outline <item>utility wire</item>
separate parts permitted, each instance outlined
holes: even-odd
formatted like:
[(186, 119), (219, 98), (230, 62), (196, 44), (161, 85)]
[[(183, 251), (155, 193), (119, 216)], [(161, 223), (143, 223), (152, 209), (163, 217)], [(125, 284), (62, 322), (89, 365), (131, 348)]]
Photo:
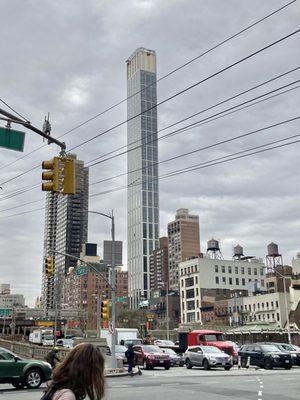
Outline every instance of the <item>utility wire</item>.
[[(59, 138), (63, 137), (108, 112), (125, 102), (129, 99), (161, 81), (177, 72), (199, 59), (221, 46), (245, 32), (271, 17), (280, 12), (291, 5), (298, 0), (294, 0), (287, 3), (281, 7), (268, 14), (256, 21), (247, 26), (236, 33), (232, 35), (193, 58), (164, 75), (149, 85), (139, 91), (116, 103), (97, 114), (91, 117), (79, 124), (75, 126), (58, 137)], [(42, 145), (28, 153), (9, 163), (0, 167), (0, 170), (10, 166), (39, 150), (43, 148), (48, 145)]]
[(21, 114), (13, 108), (6, 102), (2, 99), (0, 97), (0, 101), (7, 107), (12, 111), (17, 114), (17, 115), (23, 119), (24, 119), (25, 122), (29, 122), (30, 121)]
[[(296, 83), (300, 82), (300, 79), (288, 84), (264, 93), (260, 95), (248, 100), (241, 103), (220, 111), (214, 114), (192, 123), (173, 131), (159, 137), (151, 140), (145, 143), (145, 145), (152, 144), (157, 141), (179, 134), (186, 131), (187, 129), (191, 129), (198, 126), (210, 121), (212, 119), (229, 111), (234, 110), (237, 108), (266, 96), (270, 94), (275, 93), (282, 89), (287, 88)], [(144, 145), (141, 144), (134, 147), (112, 156), (106, 158), (88, 165), (90, 167), (94, 166), (123, 155), (140, 148)], [(191, 118), (204, 112), (215, 107), (214, 105), (210, 107), (190, 116), (185, 119), (178, 122), (179, 123), (187, 119)], [(256, 103), (252, 104), (255, 105)]]
[[(162, 175), (157, 178), (150, 180), (152, 181), (156, 181), (168, 178), (175, 175), (179, 175), (185, 173), (198, 169), (206, 168), (215, 165), (221, 164), (237, 159), (243, 158), (248, 156), (275, 149), (291, 145), (300, 142), (300, 139), (298, 140), (267, 148), (262, 150), (258, 150), (248, 154), (244, 154), (239, 156), (239, 154), (251, 151), (259, 148), (268, 146), (300, 136), (299, 134), (288, 137), (272, 142), (270, 142), (260, 146), (256, 146), (243, 151), (234, 153), (198, 164), (178, 170), (171, 171), (171, 172), (165, 175)], [(138, 182), (133, 184), (114, 188), (104, 191), (92, 194), (89, 196), (90, 198), (98, 196), (115, 192), (126, 189), (130, 189), (135, 186), (138, 186), (142, 184), (142, 182)], [(219, 160), (223, 159), (229, 157), (234, 157), (226, 160), (220, 161)]]
[[(257, 146), (244, 150), (220, 157), (204, 162), (181, 169), (175, 170), (171, 172), (149, 181), (156, 181), (168, 178), (174, 176), (213, 166), (229, 162), (234, 160), (243, 158), (264, 152), (298, 143), (300, 142), (300, 139), (291, 142), (285, 143), (271, 147), (266, 147), (274, 144), (281, 143), (285, 141), (289, 140), (293, 138), (300, 137), (300, 134), (296, 134), (288, 137)], [(101, 195), (107, 194), (141, 185), (141, 182), (137, 182), (132, 185), (114, 188), (109, 190), (89, 195), (90, 198), (95, 197)], [(0, 216), (1, 219), (6, 218), (23, 215), (45, 209), (45, 207), (6, 216)], [(22, 206), (17, 206), (10, 209), (21, 207)], [(43, 200), (38, 200), (35, 202), (42, 201)], [(6, 212), (8, 210), (1, 210)], [(250, 153), (253, 149), (254, 151)], [(30, 202), (29, 204), (34, 202)]]
[(0, 213), (14, 209), (26, 206), (27, 205), (37, 203), (45, 200), (44, 199), (44, 198), (41, 199), (32, 201), (25, 203), (15, 206), (11, 207), (6, 209), (0, 210)]
[(72, 151), (108, 133), (125, 124), (146, 113), (166, 103), (196, 87), (205, 82), (217, 76), (234, 67), (264, 51), (278, 44), (300, 32), (300, 29), (298, 29), (285, 36), (255, 51), (233, 63), (204, 78), (189, 86), (180, 91), (177, 92), (147, 109), (117, 124), (112, 127), (101, 132), (91, 138), (87, 139), (79, 144), (68, 150)]
[[(299, 88), (299, 86), (295, 87), (274, 95), (262, 100), (254, 102), (253, 104), (249, 104), (248, 103), (260, 98), (268, 95), (284, 88), (288, 87), (298, 81), (291, 82), (293, 83), (285, 85), (256, 97), (224, 110), (198, 121), (195, 122), (179, 129), (166, 134), (147, 143), (146, 144), (152, 143), (156, 141), (164, 139), (186, 131), (207, 123), (211, 122), (215, 120), (249, 107), (278, 96), (285, 93)], [(116, 154), (116, 155), (100, 161), (89, 166), (90, 167), (117, 157), (127, 153), (141, 147), (143, 145), (140, 145), (128, 150), (124, 152)], [(0, 186), (3, 185), (40, 167), (39, 164), (23, 172), (16, 176), (15, 176), (0, 184)], [(241, 107), (243, 104), (248, 104), (247, 106)], [(228, 111), (232, 109), (234, 111)], [(37, 186), (40, 184), (36, 184)], [(202, 111), (198, 112), (201, 113)]]
[[(300, 66), (297, 67), (275, 76), (261, 83), (251, 87), (230, 97), (219, 102), (207, 108), (203, 109), (196, 113), (192, 114), (188, 116), (157, 131), (159, 133), (189, 119), (219, 106), (225, 103), (252, 91), (256, 89), (274, 81), (280, 78), (296, 71), (300, 69)], [(103, 155), (97, 157), (89, 161), (87, 164), (89, 164), (99, 159), (101, 159), (118, 151), (133, 145), (141, 142), (141, 139), (138, 139), (128, 144), (123, 146), (122, 146)]]
[(102, 183), (124, 176), (126, 176), (132, 173), (147, 170), (148, 167), (150, 167), (168, 162), (197, 153), (201, 151), (209, 149), (227, 143), (246, 137), (283, 125), (300, 119), (300, 116), (296, 116), (296, 117), (281, 121), (274, 124), (270, 125), (236, 136), (227, 139), (202, 147), (192, 150), (191, 151), (174, 156), (167, 159), (151, 163), (145, 167), (141, 167), (130, 171), (100, 180), (91, 184), (90, 186), (97, 184)]

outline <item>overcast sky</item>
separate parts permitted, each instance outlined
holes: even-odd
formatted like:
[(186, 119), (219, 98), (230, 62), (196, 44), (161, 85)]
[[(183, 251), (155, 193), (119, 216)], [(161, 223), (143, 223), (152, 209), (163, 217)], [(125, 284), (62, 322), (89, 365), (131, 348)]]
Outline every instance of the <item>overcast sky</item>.
[[(42, 1), (0, 0), (0, 97), (38, 127), (42, 127), (44, 116), (49, 111), (53, 135), (57, 137), (89, 118), (126, 97), (126, 59), (140, 46), (156, 50), (158, 78), (162, 76), (288, 2), (279, 0), (130, 0)], [(300, 225), (299, 142), (289, 146), (162, 180), (160, 184), (160, 233), (165, 236), (167, 223), (174, 218), (176, 209), (183, 207), (200, 216), (201, 251), (206, 252), (206, 241), (213, 237), (220, 240), (224, 257), (231, 258), (233, 245), (240, 243), (247, 254), (265, 258), (267, 244), (272, 241), (277, 242), (287, 264), (300, 250)], [(11, 283), (13, 292), (24, 293), (28, 304), (32, 305), (41, 290), (42, 259), (44, 227), (44, 210), (16, 216), (12, 215), (44, 207), (44, 196), (40, 187), (9, 199), (5, 197), (15, 191), (41, 182), (41, 168), (32, 169), (59, 152), (56, 145), (47, 146), (12, 165), (8, 164), (43, 144), (42, 139), (27, 130), (24, 154), (1, 148), (0, 184), (26, 170), (33, 169), (23, 176), (4, 184), (0, 196), (1, 241), (0, 262), (0, 283)], [(290, 38), (162, 105), (158, 110), (159, 130), (167, 126), (300, 65), (300, 33)], [(159, 156), (161, 160), (280, 122), (300, 115), (299, 88), (159, 142)], [(158, 83), (158, 101), (162, 100), (299, 28), (300, 8), (299, 0), (279, 13)], [(158, 171), (162, 174), (298, 134), (300, 125), (298, 120), (161, 165)], [(68, 149), (126, 119), (126, 102), (113, 110), (65, 136)], [(115, 209), (117, 239), (126, 242), (126, 190), (91, 197), (89, 209), (105, 212)], [(78, 148), (78, 157), (86, 162), (126, 144), (126, 124)], [(262, 94), (300, 79), (300, 69), (201, 115), (178, 126), (197, 121)], [(90, 168), (90, 183), (126, 171), (126, 155)], [(109, 222), (95, 215), (89, 215), (89, 241), (98, 243), (102, 253), (102, 241), (109, 238)], [(126, 177), (90, 186), (90, 195), (126, 184)], [(37, 199), (41, 202), (24, 205)]]

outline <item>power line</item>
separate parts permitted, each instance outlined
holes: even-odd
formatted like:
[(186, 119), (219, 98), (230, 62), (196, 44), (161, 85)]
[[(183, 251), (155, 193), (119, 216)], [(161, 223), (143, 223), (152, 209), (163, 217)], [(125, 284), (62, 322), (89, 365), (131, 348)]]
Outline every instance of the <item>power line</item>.
[[(247, 26), (236, 33), (223, 40), (200, 54), (181, 65), (172, 70), (158, 79), (154, 82), (139, 91), (116, 103), (97, 114), (91, 117), (79, 124), (75, 126), (58, 137), (59, 138), (63, 137), (108, 112), (125, 102), (129, 99), (145, 90), (164, 79), (170, 76), (211, 52), (216, 49), (245, 32), (278, 13), (291, 5), (298, 0), (293, 0), (256, 21)], [(34, 149), (30, 152), (7, 164), (0, 167), (0, 170), (4, 168), (8, 167), (25, 158), (39, 150), (47, 146), (48, 145), (43, 145)], [(17, 115), (21, 116), (20, 114)]]
[(296, 117), (292, 118), (270, 125), (236, 136), (202, 147), (174, 156), (164, 160), (159, 161), (152, 163), (145, 167), (141, 167), (133, 170), (97, 181), (90, 185), (91, 186), (97, 184), (106, 182), (113, 179), (128, 175), (135, 172), (146, 170), (150, 167), (168, 162), (197, 153), (198, 152), (212, 148), (227, 143), (262, 132), (285, 124), (300, 119), (300, 115)]
[[(295, 137), (299, 137), (300, 134), (295, 135), (259, 146), (256, 146), (239, 152), (233, 153), (229, 155), (221, 157), (188, 167), (178, 170), (172, 171), (165, 175), (160, 176), (157, 178), (150, 181), (156, 181), (160, 180), (177, 175), (184, 174), (182, 173), (192, 172), (193, 170), (205, 168), (215, 165), (221, 164), (241, 158), (267, 151), (291, 145), (300, 142), (300, 139), (292, 142), (286, 143), (265, 149), (246, 154), (229, 159), (226, 159), (222, 161), (217, 161), (225, 158), (230, 157), (243, 153), (251, 151), (251, 150), (271, 145), (277, 143), (288, 140)], [(110, 189), (100, 192), (92, 194), (88, 197), (95, 197), (97, 196), (111, 193), (141, 185), (142, 181), (131, 185), (122, 186)]]
[[(230, 97), (215, 104), (207, 108), (203, 109), (196, 113), (192, 114), (188, 116), (157, 131), (159, 133), (176, 125), (200, 114), (210, 110), (247, 93), (274, 81), (280, 78), (296, 71), (300, 69), (300, 66), (297, 67), (275, 76), (261, 83), (251, 87)], [(140, 138), (126, 145), (122, 146), (103, 155), (97, 157), (89, 161), (88, 164), (92, 162), (105, 157), (116, 152), (134, 144), (142, 142)]]
[[(272, 98), (276, 97), (280, 95), (299, 88), (299, 86), (292, 88), (259, 101), (257, 101), (250, 105), (248, 103), (268, 95), (269, 94), (290, 86), (296, 83), (300, 80), (296, 80), (289, 84), (285, 85), (273, 90), (231, 107), (214, 114), (203, 119), (187, 125), (177, 130), (173, 131), (153, 140), (145, 143), (148, 144), (167, 138), (194, 128), (204, 124), (209, 123), (215, 120), (257, 104), (263, 101), (266, 101)], [(10, 182), (40, 167), (39, 164), (1, 183), (0, 186)], [(105, 162), (109, 160), (120, 156), (136, 149), (140, 148), (143, 145), (140, 145), (135, 147), (121, 153), (115, 155), (106, 159), (99, 161), (89, 166), (89, 167)], [(207, 110), (201, 110), (201, 111), (191, 116), (184, 119), (185, 120), (190, 118)], [(215, 108), (212, 106), (207, 109)], [(241, 107), (246, 104), (248, 105)], [(171, 125), (175, 125), (175, 123)], [(36, 184), (37, 186), (40, 184)]]
[(18, 208), (23, 207), (27, 205), (33, 204), (39, 202), (44, 201), (44, 199), (38, 199), (40, 200), (36, 200), (25, 203), (15, 206), (11, 207), (6, 209), (0, 210), (0, 213), (3, 212)]
[(245, 61), (266, 50), (286, 40), (294, 35), (299, 33), (300, 29), (297, 29), (289, 34), (255, 51), (235, 62), (208, 76), (202, 79), (178, 92), (159, 102), (155, 105), (121, 122), (106, 130), (99, 133), (93, 137), (86, 140), (68, 150), (72, 151), (94, 140), (99, 137), (103, 136), (104, 134), (108, 133), (142, 115), (150, 111), (183, 94), (205, 82), (215, 77), (236, 66)]
[(23, 119), (24, 119), (25, 122), (29, 122), (27, 118), (26, 118), (21, 114), (13, 108), (6, 102), (2, 99), (0, 97), (0, 101), (7, 107), (12, 111), (17, 114), (17, 115)]
[[(153, 139), (144, 144), (147, 145), (184, 132), (189, 129), (192, 129), (201, 125), (212, 121), (216, 119), (215, 117), (222, 116), (222, 114), (226, 113), (224, 116), (229, 114), (228, 111), (234, 110), (246, 104), (248, 104), (256, 100), (266, 96), (270, 94), (278, 92), (278, 91), (291, 86), (300, 81), (300, 79), (288, 84), (264, 93), (251, 99), (238, 104), (228, 108), (220, 111), (210, 116), (206, 117), (201, 120), (192, 123), (173, 131), (161, 136), (161, 137)], [(94, 166), (115, 158), (140, 148), (144, 145), (141, 144), (134, 147), (117, 154), (96, 162), (88, 166), (92, 167)], [(210, 107), (188, 117), (178, 122), (179, 123), (202, 113), (210, 109), (215, 108), (215, 105)], [(264, 100), (267, 100), (275, 96), (271, 96), (268, 98)], [(278, 95), (285, 93), (286, 92), (282, 92)], [(257, 104), (257, 102), (252, 104), (253, 105)], [(238, 111), (243, 108), (240, 108)]]
[(0, 219), (8, 218), (12, 217), (19, 216), (27, 214), (34, 212), (41, 211), (41, 210), (45, 210), (45, 207), (41, 207), (43, 208), (39, 208), (23, 212), (15, 214), (4, 216), (0, 216)]

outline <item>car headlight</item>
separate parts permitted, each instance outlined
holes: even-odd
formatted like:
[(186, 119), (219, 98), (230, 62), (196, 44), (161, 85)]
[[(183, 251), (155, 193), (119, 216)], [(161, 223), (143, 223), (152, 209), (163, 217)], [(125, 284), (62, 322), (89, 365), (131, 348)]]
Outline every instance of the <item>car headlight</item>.
[(216, 358), (213, 356), (209, 356), (209, 358), (208, 356), (209, 360), (214, 361), (216, 361)]
[(295, 357), (294, 358), (298, 356), (295, 354), (291, 354), (291, 357)]
[(272, 358), (280, 358), (280, 356), (278, 355), (274, 355), (276, 354), (272, 355)]
[(48, 368), (52, 369), (52, 367), (50, 363), (42, 361), (42, 363), (43, 365), (48, 367)]

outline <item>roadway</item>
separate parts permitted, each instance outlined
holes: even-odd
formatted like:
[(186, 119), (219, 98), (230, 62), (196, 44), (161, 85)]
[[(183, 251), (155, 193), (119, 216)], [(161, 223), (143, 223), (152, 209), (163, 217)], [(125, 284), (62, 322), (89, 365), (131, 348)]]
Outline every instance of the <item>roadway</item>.
[[(300, 387), (300, 368), (294, 368), (288, 371), (284, 370), (273, 370), (269, 371), (252, 369), (246, 370), (239, 370), (235, 368), (230, 371), (215, 370), (205, 371), (199, 369), (173, 368), (168, 371), (162, 370), (144, 371), (142, 376), (111, 378), (107, 379), (106, 400), (176, 400), (180, 399), (189, 400), (203, 398), (207, 400), (275, 400), (298, 400)], [(15, 390), (9, 385), (0, 385), (0, 400), (40, 400), (43, 388), (36, 390)]]

